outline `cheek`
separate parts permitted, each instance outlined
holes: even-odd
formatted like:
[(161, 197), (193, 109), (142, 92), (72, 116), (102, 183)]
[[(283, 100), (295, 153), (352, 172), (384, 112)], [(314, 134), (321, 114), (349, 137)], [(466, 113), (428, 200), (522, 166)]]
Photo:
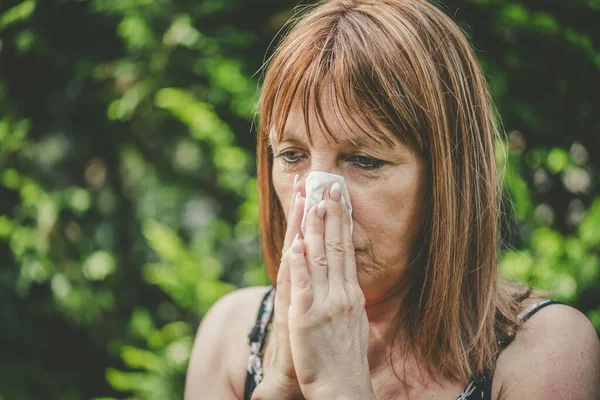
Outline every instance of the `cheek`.
[(357, 227), (356, 241), (368, 241), (373, 249), (389, 247), (390, 243), (394, 243), (394, 248), (398, 248), (398, 243), (404, 248), (413, 244), (420, 231), (422, 223), (422, 215), (421, 210), (423, 201), (417, 190), (400, 190), (392, 192), (376, 192), (364, 197), (356, 196), (353, 202), (353, 210), (354, 222)]
[(370, 241), (376, 241), (390, 237), (396, 238), (404, 228), (409, 212), (405, 206), (397, 204), (391, 206), (380, 199), (369, 201), (363, 201), (355, 203), (353, 212), (355, 224), (357, 224)]
[(274, 167), (272, 174), (272, 180), (275, 192), (280, 202), (286, 216), (287, 218), (287, 211), (290, 205), (289, 203), (292, 195), (294, 174), (291, 175), (291, 177), (284, 173), (278, 172)]
[(285, 211), (287, 205), (285, 201), (284, 200), (285, 198), (284, 193), (287, 190), (282, 179), (280, 175), (274, 172), (272, 175), (272, 179), (273, 185), (276, 195), (282, 206)]

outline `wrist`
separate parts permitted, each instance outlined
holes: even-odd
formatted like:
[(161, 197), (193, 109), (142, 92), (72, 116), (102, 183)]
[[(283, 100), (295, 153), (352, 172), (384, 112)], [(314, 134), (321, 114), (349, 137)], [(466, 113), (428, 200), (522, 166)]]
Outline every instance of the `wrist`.
[(363, 394), (342, 395), (336, 397), (333, 399), (340, 400), (377, 400), (373, 392), (371, 391), (372, 392), (361, 393)]
[(284, 394), (275, 390), (271, 390), (267, 389), (263, 390), (257, 387), (251, 396), (251, 400), (304, 400), (304, 397), (302, 395), (294, 394)]
[(268, 374), (264, 378), (255, 389), (250, 400), (304, 400), (304, 398), (297, 383), (295, 385), (290, 382), (284, 382), (273, 377), (273, 374)]
[(314, 400), (377, 400), (373, 392), (370, 393), (346, 395), (328, 396), (315, 397)]
[(330, 388), (325, 391), (321, 391), (310, 396), (306, 396), (306, 400), (377, 400), (373, 390), (369, 384), (369, 388), (365, 388), (347, 387), (338, 389)]
[(354, 394), (352, 395), (343, 396), (331, 397), (324, 397), (320, 399), (315, 399), (318, 400), (323, 400), (327, 399), (327, 400), (331, 399), (336, 400), (376, 400), (376, 398), (374, 394), (366, 395), (362, 395)]

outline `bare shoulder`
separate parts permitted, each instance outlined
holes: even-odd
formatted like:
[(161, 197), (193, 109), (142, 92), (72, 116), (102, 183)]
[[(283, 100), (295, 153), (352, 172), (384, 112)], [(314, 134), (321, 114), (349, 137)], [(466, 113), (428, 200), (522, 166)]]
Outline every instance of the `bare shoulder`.
[(584, 314), (572, 307), (559, 304), (554, 304), (537, 311), (525, 324), (525, 329), (518, 332), (514, 340), (500, 355), (494, 380), (494, 398), (501, 400), (524, 399), (547, 399), (600, 400), (600, 343), (595, 329)]
[(245, 371), (250, 350), (247, 336), (250, 332), (254, 324), (261, 300), (268, 290), (266, 286), (237, 289), (219, 299), (209, 310), (202, 320), (197, 332), (187, 373), (185, 393), (185, 399), (190, 400), (210, 398), (217, 398), (227, 400), (242, 399), (245, 380)]

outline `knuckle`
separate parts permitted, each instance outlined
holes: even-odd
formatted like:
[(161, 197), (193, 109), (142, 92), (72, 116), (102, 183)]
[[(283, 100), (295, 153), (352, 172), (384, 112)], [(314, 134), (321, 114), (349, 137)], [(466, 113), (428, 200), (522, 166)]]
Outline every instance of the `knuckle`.
[[(289, 285), (290, 281), (289, 271), (283, 271), (284, 267), (285, 269), (287, 267), (280, 266), (276, 278), (276, 282), (277, 286), (275, 287), (281, 287), (287, 285)], [(276, 297), (277, 299), (277, 295), (276, 293)]]
[(285, 254), (284, 255), (286, 263), (287, 261), (288, 263), (291, 258), (294, 253), (292, 248), (290, 244), (286, 250)]
[(311, 226), (311, 231), (316, 234), (321, 235), (324, 233), (324, 229), (323, 224), (319, 223), (313, 223)]
[(364, 296), (361, 291), (356, 297), (356, 299), (355, 303), (358, 308), (362, 310), (363, 309), (364, 309), (366, 305), (366, 301)]
[(305, 309), (309, 307), (313, 300), (313, 296), (311, 292), (307, 290), (302, 292), (298, 295), (297, 302), (301, 309)]
[(322, 255), (312, 255), (310, 258), (311, 264), (313, 267), (326, 268), (328, 264), (326, 256)]
[(341, 301), (332, 301), (325, 311), (325, 317), (330, 320), (337, 316), (346, 314), (347, 310), (346, 311), (345, 307)]
[(342, 217), (342, 213), (341, 206), (338, 204), (340, 203), (332, 202), (334, 204), (329, 204), (327, 209), (328, 215), (331, 219), (331, 217), (340, 218)]
[(292, 302), (292, 306), (288, 312), (290, 326), (294, 326), (294, 330), (301, 330), (305, 328), (309, 322), (306, 318), (306, 314), (311, 307), (313, 303), (314, 298), (312, 290), (302, 290), (295, 294)]
[(345, 314), (352, 310), (352, 304), (348, 300), (348, 296), (344, 293), (337, 292), (334, 297), (330, 300), (329, 305), (326, 313), (329, 318), (335, 315)]
[(354, 288), (351, 284), (344, 289), (335, 290), (335, 295), (331, 300), (328, 308), (334, 313), (347, 314), (357, 310), (363, 310), (366, 304), (364, 295), (360, 289)]
[(280, 269), (287, 261), (288, 251), (285, 251), (282, 255), (280, 259)]
[[(273, 393), (277, 393), (282, 390), (288, 390), (294, 388), (296, 379), (296, 375), (294, 369), (287, 364), (283, 365), (279, 362), (274, 365), (273, 371), (270, 373), (274, 389), (279, 389)], [(266, 378), (265, 381), (270, 382)]]
[(358, 285), (350, 285), (349, 288), (350, 295), (353, 300), (353, 304), (360, 309), (364, 308), (366, 304), (366, 300), (364, 294)]
[(352, 254), (356, 251), (355, 250), (353, 243), (350, 241), (349, 243), (345, 243), (343, 246), (345, 252), (351, 254)]
[(301, 293), (307, 292), (311, 287), (311, 283), (309, 280), (305, 279), (299, 279), (295, 281), (295, 284), (296, 288), (301, 290), (302, 291)]
[(354, 305), (352, 301), (350, 301), (350, 299), (347, 294), (345, 294), (340, 296), (339, 301), (340, 304), (338, 306), (342, 312), (349, 312), (353, 310)]
[(276, 334), (283, 334), (287, 333), (288, 329), (287, 320), (288, 318), (287, 313), (287, 307), (281, 307), (286, 309), (286, 311), (284, 311), (280, 308), (276, 306), (275, 308), (275, 312), (273, 317), (273, 321), (274, 327)]
[(342, 218), (342, 206), (339, 202), (333, 201), (327, 205), (327, 213), (328, 211), (330, 217)]
[(345, 246), (341, 241), (337, 240), (331, 240), (326, 242), (326, 247), (327, 251), (334, 255), (334, 256), (341, 257), (344, 255), (345, 251)]
[(281, 287), (287, 285), (289, 285), (290, 280), (289, 277), (285, 277), (281, 275), (283, 274), (278, 274), (277, 277), (277, 287)]
[(321, 235), (324, 231), (324, 227), (323, 220), (322, 220), (315, 215), (313, 219), (312, 217), (307, 224), (310, 231), (317, 233), (321, 233)]
[[(276, 287), (279, 289), (281, 289), (289, 287), (290, 281), (288, 280), (282, 279), (282, 278), (278, 276), (277, 278)], [(281, 301), (277, 299), (276, 299), (275, 301)]]
[(302, 268), (305, 262), (304, 257), (302, 254), (293, 254), (290, 258), (289, 263), (290, 261), (290, 265), (294, 268)]

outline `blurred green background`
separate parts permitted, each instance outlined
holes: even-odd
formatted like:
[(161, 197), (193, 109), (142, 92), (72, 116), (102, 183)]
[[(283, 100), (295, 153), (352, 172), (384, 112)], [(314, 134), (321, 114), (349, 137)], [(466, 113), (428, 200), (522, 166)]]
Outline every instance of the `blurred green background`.
[[(233, 288), (267, 283), (259, 248), (253, 117), (262, 63), (275, 46), (270, 43), (296, 6), (296, 0), (30, 0), (0, 2), (0, 399), (181, 399), (189, 354), (199, 321), (214, 301)], [(600, 44), (600, 1), (592, 0), (521, 2), (497, 0), (445, 0), (444, 9), (468, 32), (482, 64), (508, 133), (508, 141), (497, 146), (507, 154), (505, 182), (509, 214), (501, 270), (504, 276), (550, 290), (585, 313), (600, 330)]]

